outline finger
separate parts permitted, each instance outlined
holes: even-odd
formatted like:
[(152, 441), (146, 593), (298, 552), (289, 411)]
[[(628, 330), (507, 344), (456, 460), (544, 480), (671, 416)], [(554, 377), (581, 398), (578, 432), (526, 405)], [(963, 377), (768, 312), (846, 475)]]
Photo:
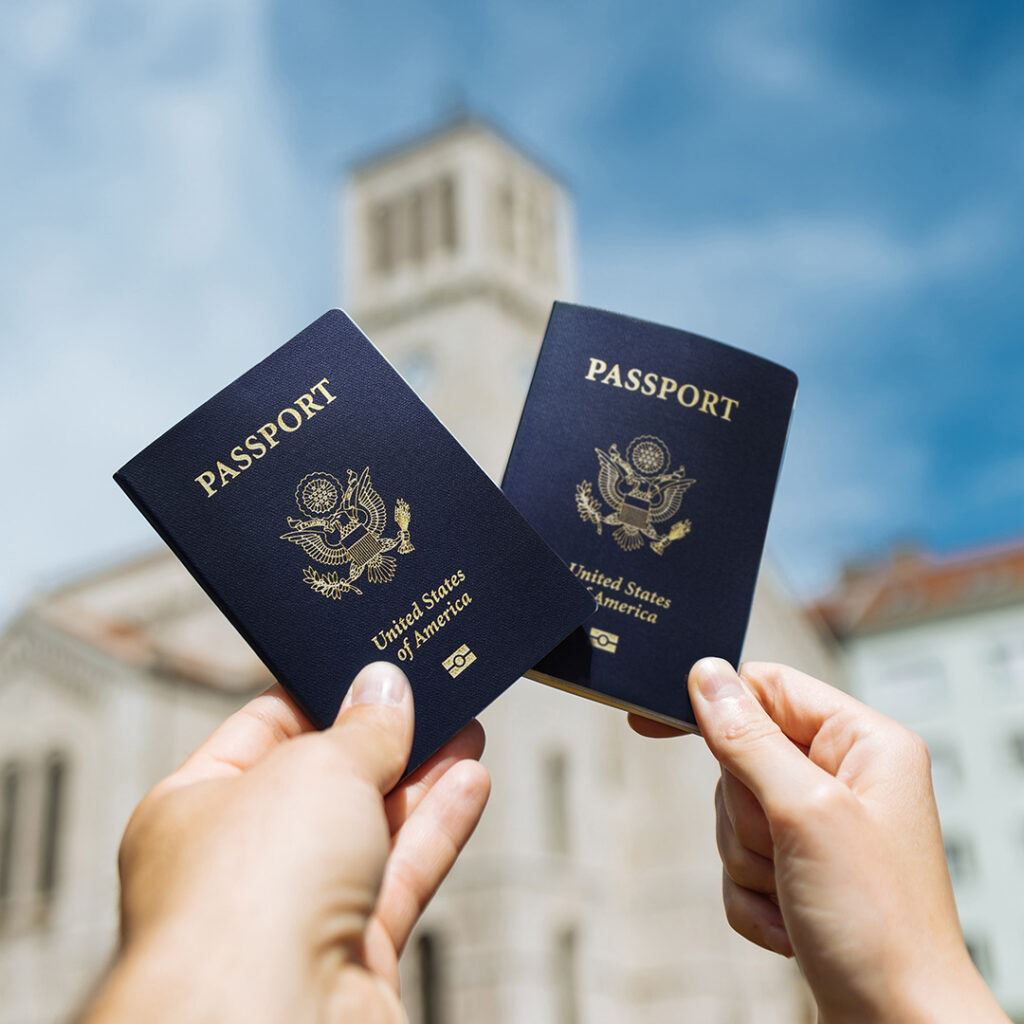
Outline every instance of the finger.
[(768, 821), (762, 808), (748, 788), (729, 772), (723, 769), (718, 791), (725, 811), (739, 842), (748, 849), (770, 859), (774, 857), (774, 848)]
[(458, 761), (467, 759), (478, 760), (482, 755), (485, 743), (484, 729), (476, 719), (467, 725), (386, 798), (385, 807), (391, 833), (396, 833), (419, 805), (436, 782)]
[(777, 905), (766, 896), (748, 890), (738, 885), (723, 872), (723, 901), (728, 922), (734, 931), (758, 946), (786, 957), (793, 956), (793, 949), (780, 911)]
[(449, 769), (424, 797), (421, 803), (398, 833), (392, 854), (388, 862), (377, 905), (377, 915), (392, 939), (396, 952), (400, 954), (412, 929), (479, 822), (490, 792), (490, 780), (486, 769), (476, 761), (462, 760)]
[(746, 662), (741, 665), (739, 673), (770, 716), (790, 739), (799, 745), (807, 748), (830, 719), (836, 716), (849, 717), (877, 716), (877, 712), (844, 692), (800, 671), (785, 665), (763, 662)]
[(702, 732), (712, 752), (722, 765), (749, 788), (765, 811), (770, 822), (777, 813), (788, 812), (821, 784), (838, 784), (810, 761), (779, 728), (731, 666), (722, 659), (706, 658), (695, 664), (689, 675), (689, 694)]
[(331, 744), (344, 761), (345, 769), (350, 776), (364, 780), (384, 794), (391, 790), (398, 781), (407, 764), (412, 744), (414, 715), (412, 692), (405, 674), (395, 665), (385, 662), (375, 662), (364, 667), (356, 676), (343, 701), (335, 724), (322, 734), (324, 742)]
[(640, 735), (651, 738), (665, 738), (686, 735), (685, 731), (668, 725), (630, 712), (627, 717), (628, 725)]
[(725, 872), (730, 879), (743, 888), (767, 895), (775, 894), (774, 864), (772, 860), (747, 848), (740, 840), (725, 809), (721, 785), (716, 790), (716, 841)]
[(214, 778), (237, 775), (249, 769), (281, 743), (313, 728), (310, 722), (288, 694), (279, 685), (275, 685), (228, 717), (164, 784), (173, 786)]

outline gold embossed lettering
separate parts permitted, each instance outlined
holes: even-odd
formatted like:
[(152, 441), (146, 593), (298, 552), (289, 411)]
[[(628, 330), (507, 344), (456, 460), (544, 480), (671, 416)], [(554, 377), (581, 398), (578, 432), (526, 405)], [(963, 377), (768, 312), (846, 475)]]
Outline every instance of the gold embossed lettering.
[(264, 444), (257, 439), (256, 435), (249, 435), (245, 440), (245, 447), (253, 453), (254, 458), (258, 460), (266, 454), (267, 448)]
[(317, 411), (321, 411), (325, 406), (314, 402), (311, 392), (307, 392), (296, 399), (295, 403), (309, 419), (315, 415)]
[(613, 386), (621, 388), (622, 386), (619, 364), (615, 363), (602, 380), (601, 384), (610, 384)]
[(335, 400), (337, 396), (330, 393), (326, 386), (331, 381), (327, 378), (324, 378), (320, 381), (311, 387), (309, 392), (318, 391), (323, 395), (326, 404), (329, 404)]
[[(692, 384), (686, 384), (678, 390), (677, 398), (680, 404), (687, 408), (693, 408), (700, 399), (701, 395), (700, 389)], [(685, 400), (684, 395), (692, 395), (692, 400)]]
[[(298, 430), (303, 423), (303, 419), (300, 413), (295, 409), (291, 407), (287, 407), (278, 414), (277, 422), (281, 429), (288, 433)], [(289, 426), (286, 420), (286, 414), (290, 414), (294, 421), (293, 425)]]
[(722, 396), (722, 401), (725, 403), (726, 407), (725, 411), (721, 414), (721, 419), (727, 422), (731, 422), (731, 413), (733, 408), (736, 408), (740, 405), (739, 400)]
[(225, 486), (229, 483), (236, 477), (240, 475), (240, 471), (234, 469), (223, 462), (218, 460), (216, 466), (219, 474), (221, 487)]
[(195, 482), (199, 483), (205, 491), (208, 497), (212, 497), (216, 493), (216, 489), (212, 486), (216, 479), (215, 473), (208, 470), (203, 472), (195, 478)]
[(714, 416), (718, 417), (717, 408), (717, 403), (719, 400), (719, 395), (709, 390), (705, 390), (700, 408), (700, 412), (705, 413), (709, 413)]
[(230, 451), (231, 458), (242, 471), (248, 469), (251, 465), (253, 460), (251, 456), (246, 453), (241, 446), (237, 446)]
[(258, 429), (257, 433), (262, 436), (266, 440), (268, 448), (271, 449), (277, 446), (280, 443), (274, 439), (278, 431), (276, 424), (272, 422), (268, 422)]
[(666, 400), (668, 395), (675, 392), (679, 386), (677, 381), (664, 375), (661, 379), (661, 385), (657, 397), (662, 400)]
[[(215, 470), (205, 470), (193, 479), (200, 485), (208, 498), (218, 492), (217, 482), (222, 487), (247, 470), (279, 445), (279, 433), (292, 434), (338, 397), (326, 388), (330, 381), (326, 376), (277, 413), (274, 419), (269, 420), (231, 449), (226, 460), (218, 460), (215, 464)], [(322, 401), (314, 400), (314, 392), (322, 397)]]

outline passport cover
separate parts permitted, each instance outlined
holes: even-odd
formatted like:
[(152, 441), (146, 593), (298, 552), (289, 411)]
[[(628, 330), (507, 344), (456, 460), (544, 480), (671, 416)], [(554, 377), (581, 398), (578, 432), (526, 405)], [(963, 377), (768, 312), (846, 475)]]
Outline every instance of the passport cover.
[(549, 321), (503, 483), (504, 492), (594, 595), (599, 608), (592, 619), (526, 674), (533, 678), (687, 730), (697, 729), (685, 685), (690, 666), (704, 656), (717, 656), (738, 664), (797, 386), (796, 374), (772, 362), (694, 334), (595, 309), (556, 302)]
[(593, 612), (594, 600), (345, 313), (333, 309), (182, 420), (114, 474), (116, 481), (319, 729), (332, 723), (353, 676), (368, 662), (387, 659), (402, 666), (412, 685), (416, 711), (415, 735), (408, 770), (413, 770)]

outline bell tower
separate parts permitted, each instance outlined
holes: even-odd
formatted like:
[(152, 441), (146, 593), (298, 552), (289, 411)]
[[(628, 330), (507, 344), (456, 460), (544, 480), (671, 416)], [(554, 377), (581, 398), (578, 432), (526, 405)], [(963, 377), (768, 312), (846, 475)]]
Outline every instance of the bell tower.
[(561, 182), (491, 125), (478, 119), (461, 118), (436, 131), (360, 162), (352, 168), (343, 196), (343, 292), (346, 309), (490, 475), (501, 475), (553, 299), (572, 297), (574, 275), (570, 202)]

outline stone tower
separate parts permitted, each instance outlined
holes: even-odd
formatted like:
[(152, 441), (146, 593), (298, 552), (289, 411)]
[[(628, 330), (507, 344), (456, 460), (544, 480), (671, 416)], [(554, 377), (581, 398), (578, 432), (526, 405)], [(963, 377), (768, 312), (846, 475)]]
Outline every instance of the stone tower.
[(572, 235), (566, 191), (556, 179), (489, 126), (475, 120), (461, 120), (442, 131), (367, 160), (354, 167), (343, 198), (343, 291), (346, 308), (490, 475), (501, 475), (552, 301), (571, 296), (573, 289)]

